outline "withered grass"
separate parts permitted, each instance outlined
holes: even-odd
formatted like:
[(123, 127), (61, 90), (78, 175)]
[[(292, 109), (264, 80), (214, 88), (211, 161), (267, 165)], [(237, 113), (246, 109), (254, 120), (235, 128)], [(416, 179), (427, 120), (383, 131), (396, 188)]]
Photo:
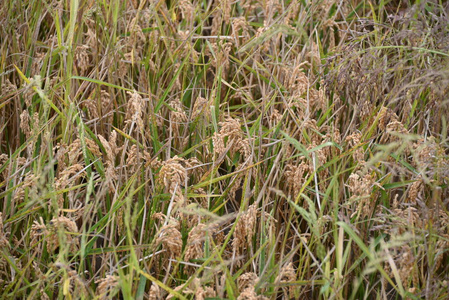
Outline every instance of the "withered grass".
[(387, 0), (199, 1), (33, 0), (17, 1), (4, 0), (0, 8), (0, 298), (4, 299), (421, 299), (449, 299), (449, 145), (448, 141), (449, 97), (449, 4), (442, 0)]

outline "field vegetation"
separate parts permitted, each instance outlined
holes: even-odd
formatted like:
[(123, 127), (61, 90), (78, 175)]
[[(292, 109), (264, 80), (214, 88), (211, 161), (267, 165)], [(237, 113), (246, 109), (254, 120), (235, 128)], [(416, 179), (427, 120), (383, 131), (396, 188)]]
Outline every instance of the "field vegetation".
[(0, 299), (449, 299), (449, 142), (448, 138), (449, 100), (449, 3), (436, 0), (285, 0), (221, 0), (2, 0), (0, 10)]

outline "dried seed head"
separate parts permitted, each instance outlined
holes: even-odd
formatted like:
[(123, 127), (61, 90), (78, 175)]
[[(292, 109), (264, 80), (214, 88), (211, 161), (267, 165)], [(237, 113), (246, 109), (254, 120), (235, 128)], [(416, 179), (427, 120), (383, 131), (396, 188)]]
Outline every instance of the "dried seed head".
[(250, 287), (254, 289), (254, 288), (257, 283), (259, 279), (259, 278), (255, 273), (251, 272), (247, 272), (239, 276), (237, 282), (239, 290), (242, 291)]
[[(211, 61), (211, 65), (217, 68), (221, 66), (223, 67), (222, 73), (224, 78), (225, 77), (226, 77), (228, 70), (230, 66), (230, 60), (229, 55), (232, 49), (232, 42), (226, 42), (218, 41), (214, 44), (212, 44), (212, 48), (215, 54), (215, 57), (211, 54), (207, 55), (210, 57)], [(211, 96), (211, 100), (212, 99), (216, 97)]]
[(44, 52), (37, 52), (34, 57), (33, 60), (31, 68), (31, 74), (36, 75), (40, 74), (41, 72), (42, 67), (44, 58), (45, 58), (46, 53)]
[(186, 41), (187, 43), (190, 42), (190, 34), (191, 32), (187, 30), (187, 31), (178, 30), (178, 34), (181, 41)]
[(102, 155), (102, 154), (97, 143), (90, 139), (86, 138), (85, 137), (85, 142), (88, 149), (93, 155), (97, 157), (101, 157)]
[(31, 187), (35, 187), (35, 185), (38, 179), (38, 175), (37, 177), (36, 175), (30, 172), (26, 173), (25, 177), (21, 186), (20, 186), (15, 190), (14, 197), (14, 201), (21, 202), (24, 198), (26, 189)]
[(144, 125), (143, 116), (146, 106), (146, 104), (141, 95), (136, 91), (132, 92), (127, 92), (130, 97), (128, 101), (128, 107), (126, 116), (126, 120), (125, 122), (127, 125), (135, 123), (137, 125), (137, 129), (141, 132), (144, 128)]
[(303, 70), (304, 62), (292, 68), (284, 67), (284, 85), (287, 89), (287, 90), (291, 91), (291, 95), (295, 97), (295, 98), (299, 98), (303, 96), (306, 92), (309, 86), (309, 81)]
[[(444, 254), (447, 250), (449, 246), (449, 235), (445, 233), (441, 235), (443, 239), (438, 240), (436, 244), (436, 252), (437, 254), (435, 260), (435, 270), (438, 270), (442, 264), (444, 256)], [(445, 217), (447, 218), (447, 214)]]
[[(412, 278), (413, 284), (414, 286), (418, 286), (419, 282), (418, 272), (415, 270), (416, 259), (409, 245), (403, 245), (403, 246), (392, 249), (393, 255), (393, 261), (397, 268), (401, 282), (406, 283)], [(394, 276), (392, 269), (390, 264), (387, 264), (385, 269), (390, 276)]]
[(264, 2), (264, 6), (263, 6), (266, 19), (271, 20), (275, 12), (277, 12), (283, 10), (283, 8), (281, 4), (280, 5), (279, 0), (266, 0), (268, 1)]
[(291, 163), (287, 164), (286, 169), (284, 173), (284, 175), (288, 189), (288, 192), (293, 194), (294, 198), (296, 199), (305, 181), (305, 174), (310, 171), (309, 164), (305, 163), (306, 162), (301, 162), (299, 165), (295, 165)]
[(414, 151), (413, 160), (414, 165), (419, 168), (423, 170), (427, 168), (432, 165), (435, 160), (437, 156), (438, 150), (438, 146), (436, 142), (434, 137), (430, 137), (426, 140), (422, 139), (418, 140), (413, 146)]
[[(237, 174), (237, 178), (234, 181), (234, 182), (231, 187), (228, 193), (228, 198), (232, 200), (233, 199), (235, 199), (235, 195), (238, 190), (242, 188), (242, 184), (243, 176), (238, 176)], [(239, 200), (238, 198), (237, 200)]]
[(17, 86), (11, 83), (12, 82), (8, 79), (4, 80), (2, 80), (2, 84), (1, 87), (3, 95), (7, 95), (11, 93), (13, 93), (17, 91)]
[(241, 17), (234, 18), (232, 21), (232, 35), (236, 44), (237, 48), (239, 45), (239, 37), (240, 39), (239, 31), (242, 30), (242, 34), (244, 38), (244, 41), (248, 39), (249, 39), (248, 24), (245, 17), (241, 15)]
[(198, 178), (202, 177), (205, 171), (200, 160), (195, 157), (192, 157), (184, 161), (184, 164), (190, 179), (192, 176), (190, 175), (194, 175)]
[(180, 256), (182, 248), (182, 238), (181, 234), (179, 230), (179, 223), (177, 222), (175, 223), (167, 224), (160, 229), (157, 235), (158, 237), (155, 242), (156, 245), (162, 244), (163, 249), (167, 251), (169, 258), (176, 258)]
[(114, 275), (107, 275), (105, 276), (107, 277), (96, 280), (95, 282), (97, 285), (96, 294), (99, 298), (103, 300), (110, 299), (114, 296), (117, 290), (119, 283), (119, 277)]
[(386, 107), (382, 106), (382, 107), (379, 112), (378, 116), (379, 122), (378, 120), (378, 125), (381, 130), (385, 130), (386, 128), (386, 124), (388, 124), (391, 115), (389, 109)]
[(313, 41), (310, 43), (309, 52), (307, 52), (306, 57), (309, 58), (311, 63), (315, 65), (320, 65), (321, 63), (321, 55), (319, 50), (319, 46)]
[[(9, 157), (7, 154), (3, 153), (1, 154), (0, 155), (0, 168), (4, 167), (4, 164), (8, 161)], [(0, 172), (0, 180), (4, 180), (9, 177), (8, 176), (9, 171), (7, 167), (6, 166), (4, 170)]]
[(81, 74), (85, 74), (88, 69), (90, 66), (90, 61), (88, 52), (89, 46), (87, 45), (78, 45), (75, 51), (75, 63), (77, 67), (81, 72)]
[[(264, 20), (264, 26), (258, 28), (255, 35), (255, 39), (264, 39), (264, 33), (270, 30), (271, 27), (267, 20)], [(268, 52), (270, 49), (271, 43), (271, 39), (266, 39), (260, 47), (257, 59), (258, 58), (261, 56), (261, 52)]]
[(112, 123), (113, 119), (113, 112), (112, 114), (113, 103), (112, 99), (109, 93), (104, 90), (100, 90), (100, 99), (91, 99), (84, 102), (84, 106), (87, 107), (91, 119), (104, 119), (108, 124)]
[(232, 2), (229, 0), (224, 0), (219, 2), (219, 3), (221, 6), (221, 7), (223, 15), (223, 19), (226, 24), (229, 24), (230, 20), (231, 13), (232, 7), (231, 9)]
[(170, 123), (172, 128), (175, 133), (176, 136), (179, 136), (179, 129), (180, 125), (186, 123), (187, 121), (187, 117), (185, 112), (179, 99), (175, 99), (175, 100), (170, 101), (169, 105), (175, 110), (170, 110), (169, 115)]
[[(299, 3), (294, 1), (293, 2), (292, 1), (287, 9), (287, 13), (284, 19), (284, 24), (289, 25), (290, 23), (290, 21), (294, 21), (297, 20), (297, 16), (299, 12), (301, 7)], [(292, 25), (291, 27), (293, 27)]]
[(187, 241), (187, 246), (185, 254), (185, 259), (186, 261), (190, 261), (191, 259), (195, 259), (202, 258), (203, 256), (203, 244), (205, 239), (206, 229), (206, 225), (200, 223), (192, 229), (189, 233)]
[[(79, 178), (85, 175), (86, 173), (84, 169), (84, 165), (79, 164), (75, 164), (66, 168), (61, 171), (58, 177), (55, 181), (55, 189), (58, 190), (67, 189), (65, 188), (72, 187), (75, 183), (77, 178)], [(63, 208), (63, 202), (64, 200), (62, 192), (58, 197), (58, 207)]]
[(324, 111), (327, 107), (327, 101), (324, 90), (323, 85), (321, 85), (319, 89), (319, 90), (314, 89), (310, 89), (309, 94), (309, 99), (311, 103), (311, 107), (317, 110), (321, 109), (322, 110)]
[(375, 202), (376, 201), (371, 201), (371, 195), (373, 187), (375, 184), (375, 180), (374, 176), (367, 174), (362, 177), (355, 173), (350, 175), (348, 181), (348, 185), (349, 189), (352, 194), (350, 201), (356, 201), (358, 204), (357, 208), (353, 214), (361, 213), (362, 217), (370, 216), (372, 214)]
[(43, 288), (41, 288), (39, 294), (40, 292), (40, 296), (41, 298), (39, 299), (46, 300), (50, 300), (50, 298), (45, 292)]
[(7, 238), (7, 234), (5, 233), (3, 223), (2, 212), (0, 212), (0, 249), (4, 248), (5, 247), (9, 246), (9, 242)]
[(282, 118), (282, 114), (277, 109), (273, 109), (272, 113), (270, 114), (269, 119), (271, 122), (270, 126), (275, 126), (280, 122)]
[[(187, 287), (183, 284), (179, 286), (178, 286), (173, 290), (178, 292), (182, 289), (184, 294), (195, 294), (195, 298), (193, 299), (197, 299), (202, 300), (207, 297), (215, 297), (216, 295), (215, 291), (209, 287), (207, 287), (204, 289), (201, 285), (201, 280), (195, 277)], [(172, 299), (174, 297), (173, 294), (171, 294), (167, 296), (166, 300)]]
[[(61, 279), (59, 283), (60, 285), (64, 285), (68, 290), (69, 294), (75, 294), (80, 296), (80, 298), (86, 298), (87, 294), (86, 284), (77, 273), (77, 272), (71, 269), (70, 267), (59, 262), (57, 262), (52, 265), (52, 269), (54, 270), (57, 275), (61, 275)], [(63, 269), (63, 272), (56, 272)]]
[(237, 299), (238, 300), (268, 300), (269, 298), (262, 295), (257, 295), (254, 289), (255, 288), (248, 287), (250, 288), (247, 288), (242, 291)]
[(135, 144), (131, 146), (127, 153), (128, 158), (127, 159), (127, 164), (131, 167), (130, 170), (131, 173), (135, 173), (139, 168), (140, 164), (140, 162), (142, 159), (142, 154), (140, 150), (139, 152), (139, 147)]
[(149, 161), (149, 166), (153, 169), (160, 169), (158, 168), (162, 167), (162, 163), (158, 157), (155, 158), (150, 160)]
[[(278, 283), (288, 283), (296, 280), (296, 272), (293, 266), (293, 265), (292, 261), (282, 267), (280, 271), (280, 272), (276, 278), (275, 282)], [(294, 291), (295, 287), (293, 286), (289, 286), (291, 287), (284, 287), (283, 290), (286, 296), (287, 295), (288, 295), (288, 299), (293, 299), (294, 297)]]
[(117, 133), (115, 130), (110, 134), (109, 141), (106, 140), (102, 135), (98, 135), (98, 138), (102, 144), (105, 149), (106, 153), (106, 164), (108, 169), (109, 175), (112, 175), (114, 179), (116, 176), (115, 167), (114, 169), (116, 157), (119, 152), (122, 148), (117, 146)]
[(93, 99), (89, 99), (85, 101), (84, 100), (83, 105), (86, 109), (87, 108), (88, 113), (88, 117), (90, 117), (90, 120), (99, 118), (99, 115), (96, 103), (97, 102)]
[(354, 133), (354, 134), (347, 136), (345, 140), (351, 148), (355, 148), (354, 152), (353, 153), (353, 157), (354, 161), (359, 163), (362, 167), (365, 163), (364, 156), (364, 151), (362, 147), (360, 146), (362, 137), (360, 133)]
[[(179, 292), (179, 291), (183, 290), (183, 293), (186, 294), (192, 294), (193, 292), (188, 288), (184, 288), (185, 284), (183, 284), (178, 286), (173, 289), (175, 292)], [(169, 294), (166, 298), (165, 300), (170, 300), (174, 298), (172, 297), (176, 297), (172, 294)]]
[(210, 110), (207, 106), (208, 102), (208, 100), (202, 97), (198, 97), (195, 102), (193, 107), (191, 116), (191, 120), (195, 120), (198, 116), (202, 115), (206, 115), (206, 116), (210, 115)]
[[(95, 28), (91, 28), (89, 22), (88, 25), (89, 26), (87, 31), (84, 35), (86, 36), (85, 42), (88, 47), (89, 50), (90, 48), (93, 52), (94, 51), (97, 49), (97, 45), (98, 41), (97, 36), (95, 30)], [(94, 24), (96, 23), (94, 22), (90, 22)]]
[(157, 300), (162, 299), (162, 294), (161, 290), (159, 286), (153, 282), (151, 285), (148, 297), (148, 300)]
[(82, 154), (81, 141), (78, 139), (76, 139), (65, 149), (64, 145), (61, 145), (61, 147), (58, 152), (58, 163), (62, 161), (62, 165), (65, 165), (63, 157), (63, 156), (66, 152), (68, 156), (68, 165), (70, 165), (78, 162), (79, 158)]
[(388, 133), (395, 132), (399, 133), (404, 134), (408, 133), (408, 131), (403, 124), (399, 121), (393, 121), (389, 123), (388, 123), (386, 127), (386, 132)]
[(199, 286), (196, 290), (195, 293), (195, 299), (198, 300), (203, 300), (207, 298), (216, 298), (217, 295), (215, 290), (207, 285), (204, 289), (204, 287)]
[(48, 246), (51, 252), (55, 251), (61, 244), (59, 243), (63, 241), (63, 245), (69, 245), (72, 252), (74, 252), (78, 249), (79, 239), (71, 234), (78, 233), (78, 228), (75, 222), (66, 217), (60, 216), (62, 217), (53, 218), (50, 222), (50, 229), (47, 241)]
[(187, 24), (193, 24), (194, 16), (195, 18), (194, 10), (195, 10), (194, 6), (190, 1), (186, 0), (182, 0), (180, 1), (179, 2), (179, 8), (180, 8), (183, 20), (186, 20)]
[(234, 252), (238, 255), (240, 255), (241, 251), (247, 247), (247, 245), (252, 244), (252, 240), (255, 230), (256, 223), (257, 219), (257, 209), (254, 204), (249, 206), (248, 210), (241, 215), (237, 222), (233, 235), (233, 239), (232, 244)]
[(179, 157), (175, 156), (167, 161), (162, 162), (162, 166), (159, 172), (158, 182), (166, 186), (171, 193), (175, 193), (175, 189), (180, 190), (181, 187), (184, 186), (187, 179), (187, 172), (185, 167), (180, 163), (184, 161), (184, 159)]
[(49, 234), (49, 232), (47, 229), (47, 227), (44, 222), (42, 217), (40, 217), (39, 221), (34, 221), (32, 226), (31, 229), (31, 243), (32, 245), (36, 243), (38, 239), (42, 236), (45, 236)]
[(321, 144), (322, 138), (319, 127), (317, 125), (317, 121), (314, 119), (308, 119), (303, 122), (304, 129), (308, 130), (309, 138), (310, 136), (311, 141), (317, 145)]
[(50, 225), (54, 227), (56, 229), (63, 228), (63, 229), (73, 233), (77, 233), (78, 232), (78, 228), (75, 222), (66, 217), (61, 216), (61, 217), (54, 218), (50, 221)]
[(220, 9), (217, 5), (213, 11), (212, 14), (212, 18), (211, 35), (212, 35), (216, 36), (221, 35), (221, 31), (223, 23), (223, 16), (221, 8)]
[(420, 178), (414, 182), (410, 187), (409, 192), (408, 190), (408, 195), (407, 199), (409, 203), (416, 204), (417, 202), (418, 196), (423, 192), (424, 188), (424, 181), (421, 179), (423, 178)]
[[(128, 49), (133, 49), (132, 53), (136, 55), (135, 59), (140, 59), (138, 56), (139, 53), (142, 53), (143, 48), (143, 44), (144, 46), (146, 42), (146, 36), (145, 36), (141, 27), (138, 23), (139, 23), (139, 16), (135, 16), (130, 22), (128, 27), (131, 34), (126, 39), (127, 42), (125, 44), (127, 45)], [(133, 50), (135, 49), (136, 51)]]
[(404, 209), (397, 208), (393, 209), (392, 220), (389, 231), (393, 235), (402, 234), (406, 232), (407, 228), (413, 228), (424, 229), (424, 223), (422, 219), (419, 215), (417, 209), (413, 207), (408, 207)]
[(245, 158), (249, 158), (251, 151), (250, 153), (249, 141), (246, 139), (244, 139), (244, 134), (241, 128), (238, 120), (231, 118), (227, 118), (225, 122), (220, 122), (219, 124), (221, 128), (218, 133), (216, 131), (212, 137), (214, 148), (215, 153), (222, 155), (225, 151), (225, 143), (224, 139), (227, 138), (227, 146), (231, 145), (230, 148), (230, 152), (233, 154), (238, 151), (243, 154)]
[(97, 136), (101, 143), (105, 149), (106, 153), (106, 160), (110, 162), (113, 162), (111, 161), (115, 160), (115, 156), (109, 143), (103, 136), (99, 134), (98, 136)]
[(30, 123), (31, 119), (27, 109), (24, 109), (20, 116), (20, 128), (25, 135), (28, 140), (31, 135)]
[[(185, 258), (184, 256), (185, 261), (190, 261), (191, 259), (195, 259), (202, 258), (204, 254), (203, 247), (206, 238), (212, 236), (216, 230), (216, 226), (209, 226), (200, 223), (196, 226), (189, 232), (185, 253)], [(191, 274), (195, 269), (189, 266), (185, 269)]]
[(65, 169), (59, 174), (60, 176), (56, 179), (55, 184), (56, 189), (61, 189), (65, 188), (69, 186), (69, 182), (72, 182), (72, 186), (75, 178), (76, 180), (75, 174), (78, 177), (86, 173), (85, 172), (84, 170), (83, 172), (84, 166), (80, 164), (74, 164)]

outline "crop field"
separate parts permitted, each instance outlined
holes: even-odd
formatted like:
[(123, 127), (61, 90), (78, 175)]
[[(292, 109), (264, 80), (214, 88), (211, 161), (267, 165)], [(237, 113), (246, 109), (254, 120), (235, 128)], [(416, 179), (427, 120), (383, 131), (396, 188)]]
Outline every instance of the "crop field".
[(0, 299), (320, 299), (449, 299), (449, 2), (438, 0), (107, 0), (1, 0), (0, 5)]

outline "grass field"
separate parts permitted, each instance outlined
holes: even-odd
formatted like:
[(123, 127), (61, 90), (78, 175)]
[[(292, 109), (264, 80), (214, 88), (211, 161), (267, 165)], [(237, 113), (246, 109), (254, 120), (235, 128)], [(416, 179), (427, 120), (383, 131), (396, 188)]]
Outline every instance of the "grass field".
[(2, 0), (0, 10), (0, 299), (449, 299), (449, 95), (449, 5), (446, 1), (290, 0), (242, 1), (184, 0)]

